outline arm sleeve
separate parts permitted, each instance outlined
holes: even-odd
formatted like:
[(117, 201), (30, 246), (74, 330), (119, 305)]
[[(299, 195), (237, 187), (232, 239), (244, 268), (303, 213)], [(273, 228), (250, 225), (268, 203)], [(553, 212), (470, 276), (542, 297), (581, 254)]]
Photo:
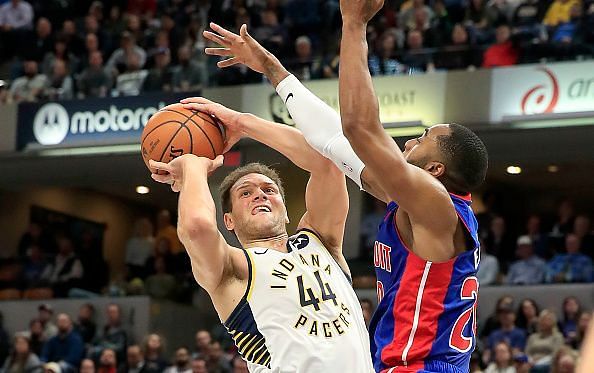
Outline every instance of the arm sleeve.
[(357, 156), (343, 133), (339, 114), (305, 87), (295, 76), (290, 75), (277, 85), (276, 90), (286, 106), (297, 127), (303, 134), (310, 146), (335, 163), (342, 172), (362, 189), (361, 174), (365, 166)]

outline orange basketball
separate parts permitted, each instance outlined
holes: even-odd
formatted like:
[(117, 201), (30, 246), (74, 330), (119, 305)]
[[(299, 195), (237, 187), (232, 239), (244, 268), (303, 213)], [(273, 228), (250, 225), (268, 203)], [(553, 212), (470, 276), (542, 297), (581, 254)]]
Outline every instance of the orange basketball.
[(189, 153), (212, 159), (223, 153), (224, 143), (223, 127), (215, 117), (202, 112), (184, 109), (181, 103), (177, 103), (166, 106), (151, 116), (146, 124), (141, 136), (141, 151), (144, 162), (149, 167), (149, 159), (166, 163), (182, 155)]

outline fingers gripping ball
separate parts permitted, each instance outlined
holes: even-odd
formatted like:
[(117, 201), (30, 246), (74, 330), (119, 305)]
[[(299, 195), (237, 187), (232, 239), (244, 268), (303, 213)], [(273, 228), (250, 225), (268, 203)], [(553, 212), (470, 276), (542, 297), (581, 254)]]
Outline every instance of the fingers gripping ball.
[(185, 109), (182, 104), (176, 103), (163, 108), (153, 115), (146, 124), (141, 137), (141, 149), (143, 160), (149, 169), (149, 159), (166, 163), (180, 156), (189, 153), (213, 159), (222, 153), (224, 146), (224, 140), (223, 127), (218, 120), (214, 117), (202, 112)]

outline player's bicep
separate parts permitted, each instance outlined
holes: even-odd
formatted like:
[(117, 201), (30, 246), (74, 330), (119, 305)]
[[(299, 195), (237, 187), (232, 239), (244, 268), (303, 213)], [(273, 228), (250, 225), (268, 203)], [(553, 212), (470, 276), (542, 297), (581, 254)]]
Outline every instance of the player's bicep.
[(316, 232), (322, 239), (329, 250), (334, 251), (340, 251), (342, 247), (344, 229), (349, 207), (349, 202), (345, 176), (342, 173), (332, 162), (325, 160), (326, 164), (325, 171), (312, 173), (308, 182), (305, 195), (306, 211), (299, 224), (299, 228), (308, 228)]

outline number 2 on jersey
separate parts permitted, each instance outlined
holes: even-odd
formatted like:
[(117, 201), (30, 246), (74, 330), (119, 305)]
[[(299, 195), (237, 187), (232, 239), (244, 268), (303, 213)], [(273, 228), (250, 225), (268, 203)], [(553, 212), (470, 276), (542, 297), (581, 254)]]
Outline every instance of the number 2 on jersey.
[[(460, 296), (462, 300), (473, 300), (472, 306), (461, 314), (456, 321), (451, 332), (449, 342), (450, 347), (462, 353), (467, 352), (471, 349), (476, 331), (476, 310), (478, 298), (478, 289), (479, 285), (476, 277), (472, 276), (465, 279), (462, 285)], [(463, 332), (470, 320), (471, 322), (471, 336), (469, 337), (465, 336)]]
[[(298, 287), (301, 307), (312, 305), (316, 311), (320, 311), (320, 305), (319, 307), (320, 300), (314, 293), (312, 289), (310, 288), (305, 289), (304, 287), (302, 275), (296, 276)], [(319, 271), (315, 271), (313, 276), (315, 276), (321, 292), (322, 297), (322, 301), (332, 300), (335, 306), (339, 305), (338, 304), (336, 297), (328, 283), (324, 283), (321, 278)]]

